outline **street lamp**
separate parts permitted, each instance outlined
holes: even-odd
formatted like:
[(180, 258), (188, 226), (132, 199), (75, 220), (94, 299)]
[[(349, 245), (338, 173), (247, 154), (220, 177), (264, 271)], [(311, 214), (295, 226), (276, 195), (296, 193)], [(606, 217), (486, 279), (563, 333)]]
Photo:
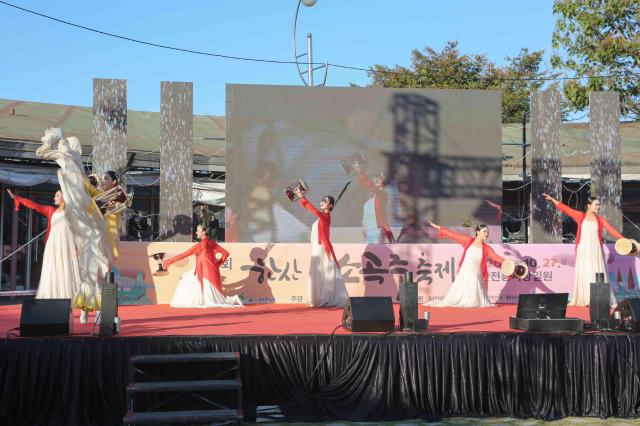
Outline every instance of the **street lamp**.
[[(323, 81), (319, 86), (324, 86), (326, 82), (328, 69), (328, 62), (314, 68), (313, 64), (312, 34), (308, 33), (306, 38), (307, 40), (307, 51), (300, 54), (298, 54), (296, 40), (297, 26), (297, 22), (301, 4), (307, 7), (313, 7), (317, 2), (317, 0), (298, 0), (298, 2), (294, 19), (293, 30), (293, 40), (294, 58), (297, 71), (303, 83), (308, 86), (314, 86), (313, 77), (314, 71), (324, 68), (324, 76)], [(307, 69), (303, 71), (300, 67), (299, 59), (306, 56), (307, 58)]]

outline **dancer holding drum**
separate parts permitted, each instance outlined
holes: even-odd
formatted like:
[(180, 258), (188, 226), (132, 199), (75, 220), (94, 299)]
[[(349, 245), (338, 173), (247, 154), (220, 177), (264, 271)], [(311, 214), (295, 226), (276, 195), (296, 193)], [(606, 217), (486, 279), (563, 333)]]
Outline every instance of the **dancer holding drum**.
[[(598, 215), (601, 203), (597, 197), (588, 197), (584, 212), (572, 209), (558, 200), (547, 194), (543, 194), (544, 198), (551, 203), (564, 214), (572, 218), (578, 225), (577, 233), (575, 242), (576, 246), (576, 253), (574, 285), (569, 306), (588, 306), (590, 302), (590, 284), (595, 281), (596, 273), (604, 273), (608, 283), (606, 263), (602, 246), (603, 242), (602, 231), (606, 230), (618, 240), (624, 237), (603, 218)], [(613, 288), (610, 292), (610, 301), (612, 306), (616, 306), (617, 302)]]
[(331, 212), (335, 204), (333, 196), (324, 196), (320, 203), (320, 209), (318, 209), (305, 198), (303, 186), (295, 186), (292, 190), (300, 201), (301, 205), (312, 213), (318, 218), (312, 226), (311, 238), (312, 252), (310, 267), (309, 306), (335, 306), (342, 307), (348, 304), (348, 295), (345, 284), (340, 272), (340, 268), (333, 249), (330, 239)]
[(429, 225), (439, 230), (440, 239), (450, 239), (460, 244), (465, 248), (458, 266), (458, 273), (451, 287), (443, 300), (425, 303), (426, 306), (443, 307), (484, 307), (495, 306), (489, 299), (487, 292), (488, 281), (487, 258), (501, 266), (506, 265), (515, 265), (513, 269), (517, 269), (519, 274), (526, 274), (526, 267), (521, 264), (516, 265), (509, 259), (505, 259), (498, 255), (486, 242), (489, 235), (489, 229), (487, 225), (481, 224), (474, 224), (475, 236), (471, 236), (454, 232), (444, 227), (428, 221)]

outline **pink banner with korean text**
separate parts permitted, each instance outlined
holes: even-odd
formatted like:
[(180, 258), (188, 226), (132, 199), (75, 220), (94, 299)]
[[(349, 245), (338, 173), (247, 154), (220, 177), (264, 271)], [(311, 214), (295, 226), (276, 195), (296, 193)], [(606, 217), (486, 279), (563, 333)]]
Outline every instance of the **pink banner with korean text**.
[[(341, 267), (341, 272), (351, 296), (391, 296), (395, 301), (399, 285), (408, 270), (418, 284), (420, 302), (443, 298), (454, 281), (463, 249), (459, 244), (336, 244), (334, 248)], [(227, 295), (243, 294), (255, 303), (307, 303), (310, 248), (309, 244), (296, 244), (222, 243), (231, 255), (221, 269), (224, 290)], [(573, 286), (575, 246), (570, 244), (500, 245), (491, 245), (499, 255), (528, 263), (530, 275), (523, 279), (503, 277), (497, 266), (489, 265), (488, 294), (492, 301), (499, 303), (517, 303), (518, 294), (571, 292)], [(121, 254), (116, 267), (123, 283), (119, 287), (119, 298), (122, 304), (169, 303), (182, 273), (191, 273), (196, 259), (188, 258), (173, 265), (168, 274), (154, 275), (159, 263), (152, 255), (160, 253), (167, 258), (185, 251), (192, 243), (155, 243), (122, 242), (120, 248)], [(639, 296), (637, 272), (640, 268), (639, 258), (616, 255), (612, 244), (605, 248), (609, 280), (612, 284), (620, 301), (625, 297)]]

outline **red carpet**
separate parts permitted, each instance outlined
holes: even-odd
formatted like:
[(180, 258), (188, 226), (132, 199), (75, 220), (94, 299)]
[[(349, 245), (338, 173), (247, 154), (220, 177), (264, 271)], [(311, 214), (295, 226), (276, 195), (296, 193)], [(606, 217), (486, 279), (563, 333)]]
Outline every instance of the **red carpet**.
[[(330, 334), (341, 322), (342, 308), (311, 308), (298, 304), (269, 304), (267, 305), (253, 305), (242, 308), (188, 309), (172, 308), (168, 305), (120, 306), (119, 311), (121, 322), (121, 336), (212, 335), (274, 335), (297, 334)], [(426, 309), (431, 313), (431, 317), (428, 332), (446, 333), (493, 332), (511, 331), (508, 325), (508, 317), (516, 313), (516, 305), (500, 305), (496, 307), (470, 309), (456, 308), (420, 308), (420, 318)], [(21, 305), (0, 305), (0, 335), (4, 336), (8, 330), (19, 327)], [(93, 324), (80, 324), (79, 319), (79, 312), (75, 311), (74, 334), (88, 334), (92, 332)], [(588, 308), (570, 308), (567, 312), (567, 317), (577, 317), (588, 320), (589, 316)], [(341, 329), (337, 332), (343, 334), (349, 331)], [(394, 305), (397, 319), (398, 305)]]

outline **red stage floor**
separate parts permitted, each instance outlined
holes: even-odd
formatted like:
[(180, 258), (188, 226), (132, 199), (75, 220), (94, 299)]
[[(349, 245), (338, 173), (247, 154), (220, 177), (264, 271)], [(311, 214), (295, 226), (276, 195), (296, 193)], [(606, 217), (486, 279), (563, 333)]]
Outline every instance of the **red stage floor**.
[[(268, 305), (252, 305), (242, 308), (184, 309), (171, 307), (167, 305), (121, 306), (119, 310), (121, 321), (121, 336), (213, 335), (257, 335), (314, 334), (330, 334), (341, 322), (342, 308), (311, 308), (298, 304), (272, 304)], [(509, 331), (508, 318), (516, 313), (516, 305), (500, 305), (496, 307), (468, 309), (459, 308), (420, 308), (420, 318), (426, 309), (431, 313), (431, 317), (428, 331), (443, 333), (456, 332), (502, 332)], [(19, 327), (21, 305), (0, 305), (0, 332), (3, 336), (7, 331)], [(92, 332), (93, 324), (80, 324), (79, 319), (79, 312), (75, 311), (74, 334), (88, 334)], [(577, 317), (588, 320), (589, 316), (588, 308), (571, 308), (567, 309), (567, 317)], [(337, 333), (343, 334), (349, 332), (340, 328)], [(397, 313), (398, 305), (394, 305)]]

